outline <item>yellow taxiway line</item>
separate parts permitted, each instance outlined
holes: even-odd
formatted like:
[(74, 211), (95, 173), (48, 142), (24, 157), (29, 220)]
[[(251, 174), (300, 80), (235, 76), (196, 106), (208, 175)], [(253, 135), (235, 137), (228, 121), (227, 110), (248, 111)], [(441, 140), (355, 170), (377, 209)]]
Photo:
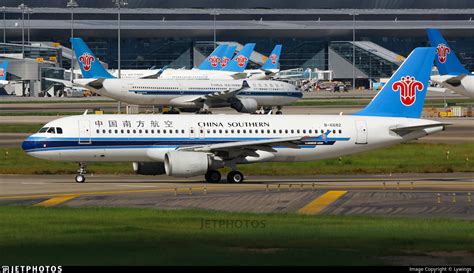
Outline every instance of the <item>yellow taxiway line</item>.
[(299, 210), (298, 213), (303, 214), (307, 214), (314, 215), (319, 213), (325, 208), (336, 200), (348, 192), (346, 191), (328, 191), (311, 202)]
[(80, 195), (64, 195), (66, 196), (55, 197), (44, 201), (34, 205), (34, 206), (38, 206), (47, 207), (55, 206), (62, 203), (77, 197)]

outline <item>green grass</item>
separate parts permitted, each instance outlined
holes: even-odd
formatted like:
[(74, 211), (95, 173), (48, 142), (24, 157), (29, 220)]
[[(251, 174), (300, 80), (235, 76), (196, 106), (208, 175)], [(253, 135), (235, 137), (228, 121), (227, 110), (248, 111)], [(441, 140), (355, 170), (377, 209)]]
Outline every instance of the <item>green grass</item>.
[[(248, 175), (301, 175), (334, 174), (344, 173), (348, 174), (365, 173), (396, 173), (415, 172), (419, 173), (442, 172), (474, 172), (474, 163), (472, 163), (474, 156), (474, 144), (436, 144), (410, 143), (396, 145), (391, 147), (334, 159), (306, 162), (260, 163), (239, 166), (239, 170)], [(73, 162), (52, 161), (39, 159), (27, 155), (19, 148), (2, 148), (0, 152), (0, 174), (71, 174), (76, 172), (77, 164)], [(120, 174), (132, 173), (131, 163), (99, 162), (88, 164), (88, 171), (95, 173)], [(445, 156), (446, 151), (450, 151), (449, 160)], [(465, 160), (470, 157), (470, 161)]]
[[(349, 98), (339, 99), (303, 99), (293, 103), (289, 104), (289, 106), (326, 106), (330, 107), (339, 106), (366, 106), (371, 99), (369, 98)], [(472, 99), (456, 98), (458, 99), (447, 99), (448, 106), (449, 105), (466, 106), (474, 104), (474, 100)], [(425, 103), (425, 107), (444, 107), (444, 99), (428, 99)]]
[(43, 125), (41, 124), (1, 124), (0, 127), (0, 133), (34, 133), (38, 131)]
[(86, 104), (91, 103), (115, 103), (117, 102), (111, 99), (103, 100), (87, 100), (81, 99), (77, 98), (79, 99), (56, 100), (41, 99), (37, 100), (0, 100), (0, 104), (43, 104), (48, 103), (46, 104), (55, 103), (82, 103)]
[[(65, 207), (51, 208), (1, 206), (0, 211), (2, 226), (0, 233), (0, 248), (3, 264), (120, 265), (317, 265), (381, 265), (386, 262), (381, 257), (407, 255), (409, 251), (419, 256), (434, 251), (467, 251), (474, 254), (474, 222), (448, 219), (417, 219), (365, 217), (305, 216), (290, 214), (267, 214), (233, 213), (197, 210), (162, 210), (123, 208), (69, 208)], [(258, 221), (257, 228), (248, 227), (242, 228), (219, 226), (201, 229), (202, 219), (222, 221)]]

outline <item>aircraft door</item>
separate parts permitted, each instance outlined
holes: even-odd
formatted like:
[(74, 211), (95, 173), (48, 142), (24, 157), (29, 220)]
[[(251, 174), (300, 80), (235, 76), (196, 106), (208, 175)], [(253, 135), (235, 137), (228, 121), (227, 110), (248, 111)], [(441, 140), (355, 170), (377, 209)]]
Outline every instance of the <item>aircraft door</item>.
[(368, 134), (367, 125), (365, 120), (356, 120), (356, 144), (367, 144), (368, 142)]
[(86, 120), (80, 120), (79, 123), (79, 144), (91, 144), (91, 135), (90, 122)]

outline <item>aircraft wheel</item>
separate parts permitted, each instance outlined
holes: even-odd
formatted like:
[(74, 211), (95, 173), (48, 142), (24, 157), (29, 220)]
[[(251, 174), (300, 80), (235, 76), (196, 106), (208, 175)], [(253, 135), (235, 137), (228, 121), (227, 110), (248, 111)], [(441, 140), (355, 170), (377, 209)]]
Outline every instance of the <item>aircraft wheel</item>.
[(87, 180), (86, 179), (84, 175), (76, 175), (75, 180), (75, 182), (79, 183), (83, 183)]
[(227, 177), (227, 181), (230, 183), (242, 183), (244, 180), (244, 176), (241, 172), (237, 171), (232, 171), (228, 173)]
[(276, 110), (276, 115), (282, 115), (283, 114), (282, 111), (278, 110), (277, 112)]
[(205, 178), (208, 183), (219, 183), (221, 180), (221, 175), (219, 171), (215, 170), (210, 170), (205, 174)]

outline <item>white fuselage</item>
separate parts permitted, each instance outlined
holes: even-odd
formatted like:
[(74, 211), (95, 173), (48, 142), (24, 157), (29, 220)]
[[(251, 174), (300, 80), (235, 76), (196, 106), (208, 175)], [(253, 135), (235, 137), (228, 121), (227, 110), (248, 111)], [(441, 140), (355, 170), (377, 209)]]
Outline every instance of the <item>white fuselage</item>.
[[(160, 70), (161, 69), (121, 69), (120, 74), (120, 78), (123, 79), (136, 79), (152, 77), (159, 74)], [(109, 73), (115, 77), (118, 78), (118, 70), (109, 70)]]
[[(232, 76), (237, 73), (233, 72), (222, 71), (216, 70), (217, 71), (212, 70), (188, 69), (166, 69), (160, 74), (159, 79), (176, 80), (232, 80), (236, 79)], [(245, 74), (243, 74), (243, 78), (245, 78)]]
[(449, 80), (450, 78), (457, 77), (454, 75), (441, 75), (431, 76), (431, 80), (439, 84), (444, 87), (449, 89), (461, 95), (468, 96), (466, 97), (474, 98), (474, 75), (470, 74), (472, 75), (467, 75), (466, 77), (462, 78), (460, 84), (456, 86), (454, 86), (445, 81)]
[[(331, 158), (365, 151), (411, 140), (443, 130), (443, 125), (435, 121), (419, 119), (383, 117), (325, 115), (318, 116), (308, 115), (293, 115), (281, 116), (245, 114), (241, 115), (87, 115), (64, 117), (48, 123), (44, 128), (61, 128), (62, 133), (37, 133), (26, 139), (22, 148), (30, 155), (45, 159), (86, 162), (91, 161), (162, 162), (166, 153), (181, 147), (256, 140), (284, 138), (299, 136), (320, 137), (325, 132), (329, 132), (325, 140), (302, 143), (298, 148), (281, 146), (273, 147), (274, 151), (258, 151), (259, 156), (255, 157), (248, 156), (235, 163), (239, 164), (269, 161), (305, 161)], [(400, 135), (390, 129), (400, 126), (420, 126), (429, 124), (439, 124), (439, 126), (417, 130)]]
[[(92, 89), (98, 94), (131, 104), (148, 105), (170, 105), (180, 107), (200, 107), (202, 103), (199, 98), (216, 93), (242, 89), (234, 96), (239, 99), (244, 98), (255, 100), (259, 106), (278, 106), (287, 104), (296, 101), (302, 97), (302, 92), (294, 86), (290, 84), (278, 81), (247, 81), (249, 87), (243, 88), (243, 80), (177, 80), (143, 79), (128, 80), (120, 79), (105, 79), (100, 89)], [(229, 102), (225, 100), (214, 100), (210, 106), (213, 107), (222, 107), (229, 106)], [(89, 79), (79, 79), (74, 82), (89, 89), (91, 87), (87, 85), (91, 80)]]

